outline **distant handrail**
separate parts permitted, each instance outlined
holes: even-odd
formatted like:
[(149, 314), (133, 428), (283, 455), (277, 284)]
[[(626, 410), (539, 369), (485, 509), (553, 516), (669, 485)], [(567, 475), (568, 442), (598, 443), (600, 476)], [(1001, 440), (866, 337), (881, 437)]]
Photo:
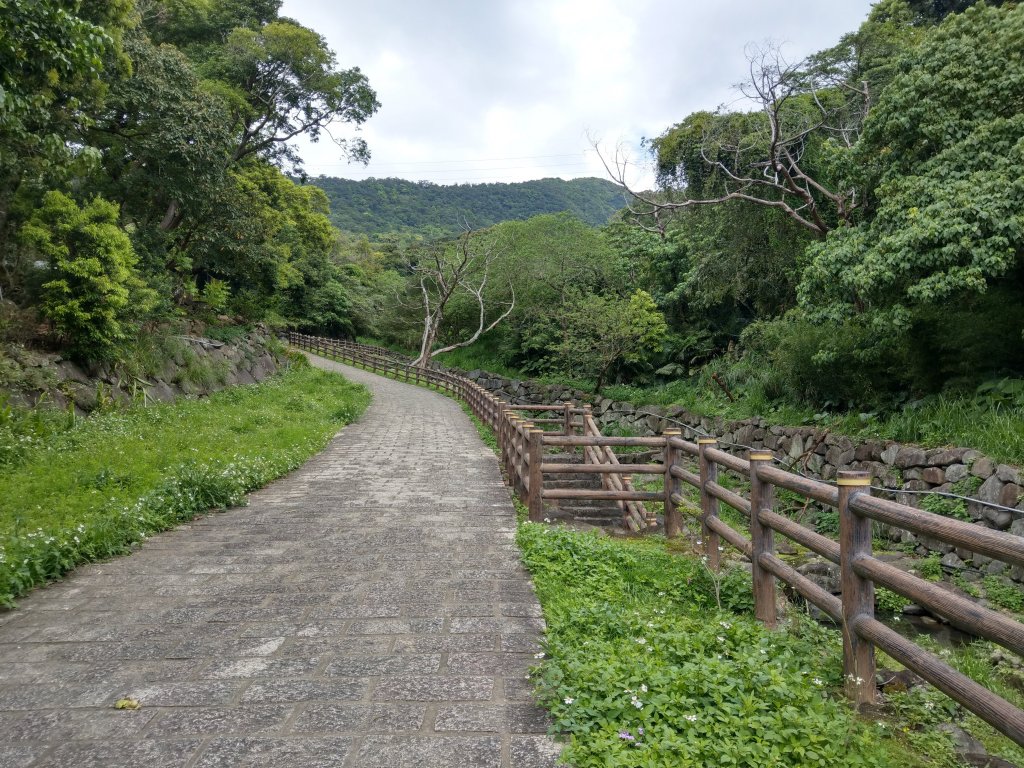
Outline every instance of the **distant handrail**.
[[(543, 520), (543, 499), (583, 498), (618, 501), (628, 527), (648, 528), (653, 520), (641, 502), (663, 500), (666, 537), (680, 535), (684, 510), (701, 520), (703, 549), (709, 569), (719, 570), (723, 541), (745, 555), (751, 562), (756, 617), (770, 627), (777, 625), (777, 579), (785, 583), (841, 625), (844, 643), (843, 657), (846, 694), (857, 704), (873, 703), (877, 697), (874, 650), (876, 646), (1014, 741), (1024, 747), (1024, 711), (955, 669), (936, 656), (882, 624), (874, 617), (874, 589), (877, 584), (909, 599), (964, 630), (1024, 656), (1024, 624), (900, 570), (872, 555), (871, 526), (873, 519), (1017, 566), (1024, 566), (1024, 538), (970, 524), (871, 495), (870, 474), (863, 472), (840, 472), (835, 486), (775, 467), (771, 451), (751, 450), (746, 460), (718, 449), (715, 438), (699, 437), (696, 443), (684, 440), (676, 429), (654, 437), (617, 437), (601, 435), (588, 405), (580, 409), (571, 404), (512, 406), (464, 377), (414, 366), (357, 344), (289, 333), (289, 341), (299, 347), (345, 359), (417, 383), (431, 383), (468, 403), (474, 414), (496, 432), (507, 481), (527, 504), (531, 521)], [(775, 555), (776, 532), (839, 565), (842, 596), (837, 598)], [(839, 518), (838, 542), (774, 511), (775, 488), (781, 488), (837, 509)], [(597, 474), (602, 478), (602, 490), (543, 489), (543, 474), (570, 471)], [(661, 448), (661, 463), (622, 465), (612, 447)], [(544, 464), (544, 447), (583, 448), (585, 463), (570, 465)], [(750, 538), (729, 526), (718, 516), (721, 502), (745, 514), (750, 524)], [(663, 492), (638, 491), (631, 483), (630, 474), (664, 474)], [(749, 498), (718, 483), (719, 466), (748, 479)], [(700, 493), (699, 511), (682, 495), (683, 482)], [(525, 414), (561, 411), (563, 417), (530, 421)], [(536, 424), (563, 422), (562, 432), (543, 432)], [(698, 472), (684, 463), (696, 459)]]
[[(373, 372), (387, 372), (411, 383), (436, 385), (447, 394), (461, 399), (469, 405), (475, 416), (493, 429), (498, 438), (502, 462), (507, 480), (528, 507), (531, 520), (542, 521), (544, 499), (592, 499), (592, 492), (581, 489), (561, 489), (556, 493), (543, 490), (543, 452), (552, 440), (574, 435), (578, 427), (588, 436), (604, 438), (590, 415), (589, 406), (581, 410), (572, 403), (513, 405), (502, 400), (467, 378), (448, 371), (415, 366), (412, 360), (384, 348), (349, 341), (289, 332), (287, 336), (289, 343), (315, 353), (333, 357), (369, 368)], [(632, 531), (640, 531), (657, 525), (657, 519), (642, 503), (641, 493), (635, 490), (628, 475), (614, 468), (619, 463), (609, 447), (587, 448), (586, 456), (597, 462), (611, 465), (609, 471), (601, 474), (603, 486), (612, 494), (634, 494), (628, 501), (615, 497), (623, 514), (623, 524)], [(558, 413), (557, 417), (526, 418), (526, 414)], [(559, 425), (561, 430), (543, 431), (541, 425)], [(582, 424), (572, 417), (583, 414)], [(531, 463), (533, 453), (538, 451), (538, 458)], [(642, 498), (654, 498), (649, 493)]]

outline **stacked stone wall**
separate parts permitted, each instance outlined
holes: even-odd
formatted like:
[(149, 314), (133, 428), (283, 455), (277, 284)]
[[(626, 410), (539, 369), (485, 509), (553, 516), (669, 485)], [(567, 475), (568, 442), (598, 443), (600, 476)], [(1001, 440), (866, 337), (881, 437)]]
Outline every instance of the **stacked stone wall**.
[[(890, 489), (898, 502), (919, 508), (929, 492), (968, 496), (976, 500), (965, 503), (956, 511), (977, 525), (1024, 536), (1024, 475), (1019, 468), (998, 462), (971, 448), (928, 448), (896, 442), (853, 438), (813, 426), (783, 427), (763, 418), (733, 420), (699, 415), (680, 407), (642, 406), (600, 398), (579, 390), (527, 380), (509, 379), (476, 369), (465, 374), (486, 389), (514, 404), (577, 402), (590, 404), (602, 430), (623, 430), (642, 435), (658, 434), (667, 429), (682, 428), (684, 436), (707, 435), (719, 439), (722, 449), (743, 456), (749, 448), (770, 450), (787, 466), (807, 476), (826, 481), (834, 480), (840, 470), (869, 471), (877, 487)], [(946, 571), (958, 573), (968, 580), (999, 574), (1024, 582), (1024, 571), (973, 553), (897, 529), (884, 530), (894, 542), (914, 546), (919, 555), (941, 554)]]

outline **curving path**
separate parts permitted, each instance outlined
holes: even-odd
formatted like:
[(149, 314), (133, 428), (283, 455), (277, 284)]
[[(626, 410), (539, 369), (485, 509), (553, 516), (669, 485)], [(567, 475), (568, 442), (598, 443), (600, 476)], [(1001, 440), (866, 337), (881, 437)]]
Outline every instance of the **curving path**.
[[(556, 765), (557, 745), (546, 735), (546, 716), (530, 702), (527, 675), (543, 626), (540, 609), (514, 544), (514, 513), (494, 459), (457, 403), (431, 392), (314, 357), (313, 362), (371, 386), (375, 398), (362, 420), (345, 428), (322, 453), (294, 473), (251, 495), (250, 506), (210, 515), (152, 539), (132, 556), (80, 569), (60, 583), (35, 592), (15, 611), (0, 614), (0, 766), (156, 767), (269, 766), (397, 768), (530, 768)], [(114, 709), (123, 696), (142, 702), (136, 711)]]

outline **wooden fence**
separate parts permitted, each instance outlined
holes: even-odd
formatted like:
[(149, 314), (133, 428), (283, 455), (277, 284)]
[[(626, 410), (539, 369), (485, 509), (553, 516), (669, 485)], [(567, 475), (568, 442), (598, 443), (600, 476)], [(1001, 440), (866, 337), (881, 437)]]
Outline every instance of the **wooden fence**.
[[(709, 567), (717, 571), (725, 543), (742, 552), (752, 563), (755, 616), (772, 628), (777, 622), (777, 581), (783, 582), (838, 623), (843, 633), (845, 690), (856, 705), (876, 702), (875, 651), (876, 646), (1020, 745), (1024, 746), (1024, 712), (874, 618), (874, 592), (876, 584), (898, 593), (967, 632), (1024, 656), (1024, 624), (886, 563), (872, 555), (872, 522), (879, 522), (1024, 568), (1024, 539), (872, 496), (868, 472), (840, 472), (836, 486), (797, 475), (775, 466), (772, 452), (751, 451), (745, 460), (719, 449), (715, 439), (684, 440), (677, 431), (650, 437), (603, 437), (588, 408), (565, 405), (512, 406), (469, 380), (446, 372), (424, 370), (353, 343), (291, 334), (288, 340), (301, 348), (347, 360), (418, 383), (429, 382), (466, 401), (478, 418), (496, 431), (507, 479), (528, 507), (531, 521), (542, 521), (545, 499), (609, 499), (620, 503), (630, 528), (648, 527), (651, 516), (642, 502), (663, 501), (665, 534), (669, 537), (681, 534), (684, 514), (693, 514), (701, 521), (703, 546)], [(838, 510), (839, 541), (828, 538), (775, 511), (774, 496), (777, 487)], [(776, 533), (840, 566), (841, 599), (822, 588), (775, 554)], [(601, 474), (603, 489), (543, 489), (544, 476), (564, 472)], [(660, 451), (660, 462), (623, 464), (612, 450), (617, 447)], [(718, 515), (721, 502), (744, 514), (749, 522), (750, 538), (726, 524)], [(545, 463), (547, 449), (583, 450), (583, 464)], [(662, 491), (639, 491), (631, 485), (631, 474), (661, 475)], [(720, 484), (719, 468), (743, 479), (750, 486), (747, 497)], [(699, 509), (683, 495), (683, 483), (699, 492)], [(523, 413), (560, 413), (530, 422)], [(543, 431), (541, 424), (562, 426), (558, 431)]]

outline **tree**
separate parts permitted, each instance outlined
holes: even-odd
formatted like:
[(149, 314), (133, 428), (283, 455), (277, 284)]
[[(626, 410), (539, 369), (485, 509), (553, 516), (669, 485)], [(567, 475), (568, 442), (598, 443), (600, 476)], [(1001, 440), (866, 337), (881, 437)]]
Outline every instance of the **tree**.
[(561, 340), (554, 350), (564, 370), (572, 374), (595, 377), (595, 393), (600, 393), (606, 376), (613, 365), (620, 362), (643, 363), (659, 350), (667, 330), (664, 317), (658, 310), (650, 294), (644, 291), (636, 291), (628, 299), (594, 294), (578, 296), (566, 309), (564, 327)]
[(744, 97), (756, 107), (754, 112), (696, 112), (649, 143), (657, 158), (659, 179), (665, 191), (660, 196), (631, 190), (625, 178), (625, 165), (618, 160), (604, 165), (614, 180), (628, 192), (634, 202), (628, 208), (638, 222), (652, 221), (652, 228), (663, 233), (666, 212), (739, 200), (776, 209), (821, 238), (839, 222), (849, 222), (861, 203), (860, 191), (842, 178), (831, 179), (825, 170), (832, 154), (854, 143), (867, 105), (867, 93), (858, 89), (819, 88), (813, 73), (804, 66), (787, 62), (776, 47), (752, 48), (748, 55), (750, 79), (739, 87)]
[[(334, 121), (362, 125), (380, 106), (366, 78), (357, 67), (344, 70), (337, 69), (336, 57), (319, 34), (288, 19), (279, 19), (257, 29), (237, 27), (230, 32), (225, 43), (203, 66), (207, 76), (226, 84), (233, 99), (235, 125), (239, 130), (239, 138), (233, 154), (236, 161), (252, 154), (258, 154), (268, 159), (299, 164), (301, 159), (287, 146), (289, 141), (303, 133), (315, 142)], [(364, 140), (357, 139), (350, 142), (335, 140), (350, 159), (365, 162), (370, 157)]]
[(1024, 247), (1024, 126), (1024, 7), (992, 8), (977, 6), (947, 18), (903, 65), (870, 116), (853, 157), (866, 185), (874, 190), (867, 221), (837, 231), (811, 248), (800, 290), (803, 305), (818, 315), (838, 318), (867, 313), (890, 329), (907, 328), (913, 308), (983, 291), (1019, 267)]
[(49, 192), (43, 199), (42, 205), (20, 231), (22, 242), (44, 263), (48, 278), (42, 286), (41, 312), (54, 324), (54, 329), (74, 354), (89, 359), (105, 356), (118, 342), (128, 337), (133, 330), (132, 321), (142, 316), (153, 303), (153, 292), (146, 288), (135, 269), (137, 259), (127, 235), (118, 225), (118, 207), (98, 197), (81, 207), (61, 192)]
[[(429, 248), (412, 268), (420, 289), (423, 312), (423, 328), (420, 345), (420, 353), (414, 364), (424, 368), (434, 356), (472, 344), (507, 318), (515, 306), (514, 289), (505, 309), (487, 324), (488, 309), (485, 294), (492, 267), (507, 252), (506, 244), (492, 233), (483, 233), (467, 230), (455, 243), (438, 245)], [(477, 325), (469, 338), (454, 342), (435, 350), (434, 345), (440, 333), (450, 302), (461, 292), (474, 299), (479, 311)]]

